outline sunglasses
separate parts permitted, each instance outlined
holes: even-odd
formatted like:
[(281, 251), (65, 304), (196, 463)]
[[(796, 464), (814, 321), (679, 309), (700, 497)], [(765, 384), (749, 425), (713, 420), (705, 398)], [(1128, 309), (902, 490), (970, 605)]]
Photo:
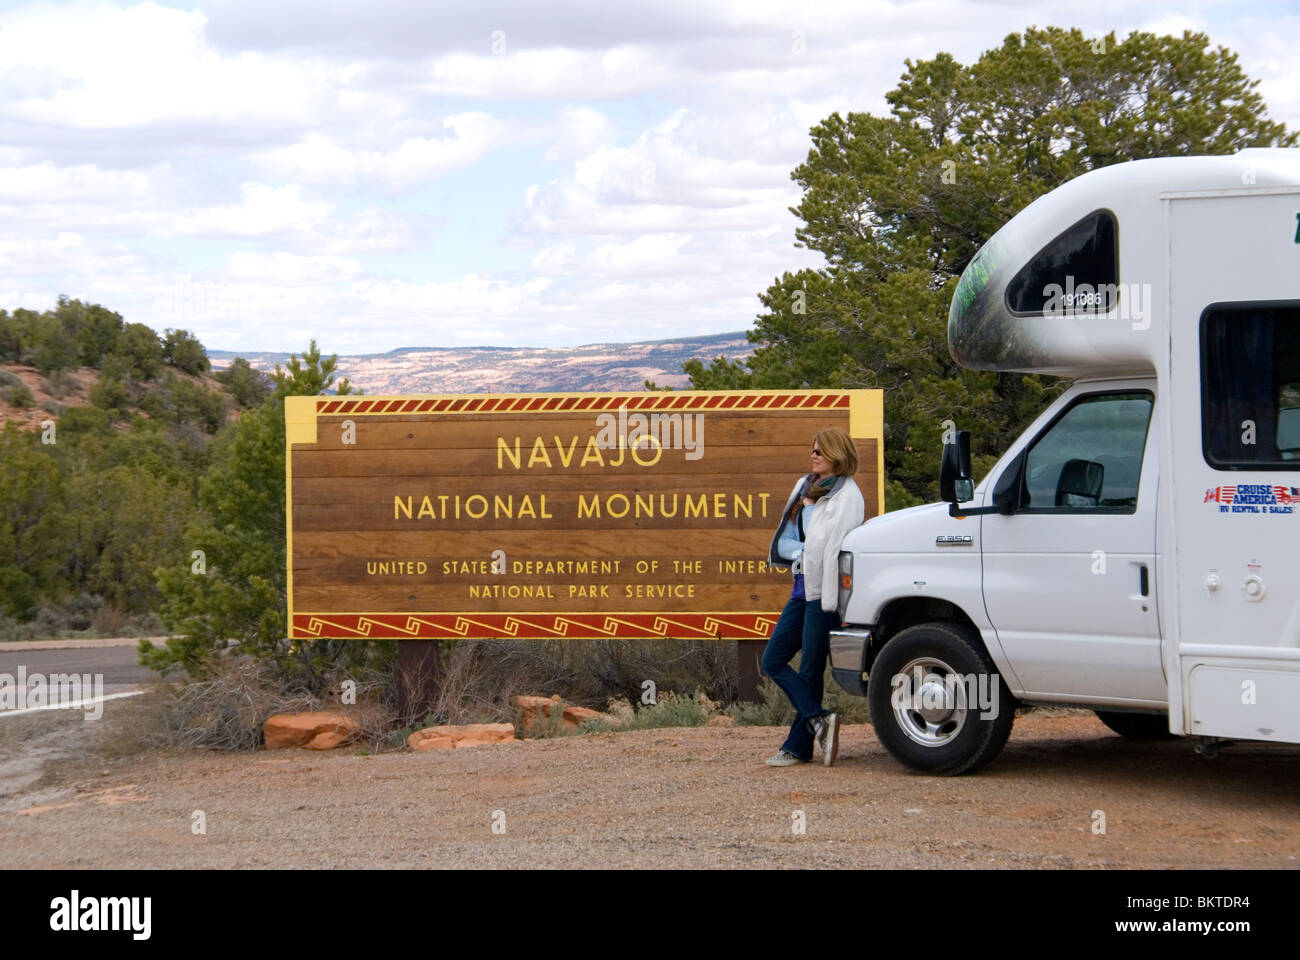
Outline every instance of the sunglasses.
[(814, 447), (812, 450), (812, 455), (815, 456), (822, 457), (822, 452), (818, 448)]

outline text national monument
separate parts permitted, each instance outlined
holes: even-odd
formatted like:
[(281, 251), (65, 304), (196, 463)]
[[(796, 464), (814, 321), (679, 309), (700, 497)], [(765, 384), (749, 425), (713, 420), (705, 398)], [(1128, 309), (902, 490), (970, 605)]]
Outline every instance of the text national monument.
[(813, 436), (827, 426), (845, 429), (857, 444), (861, 463), (857, 477), (869, 517), (879, 514), (883, 500), (882, 393), (874, 390), (817, 390), (286, 398), (288, 597), (291, 638), (672, 638), (767, 639), (790, 591), (789, 570), (768, 564), (769, 542), (796, 477), (809, 471)]

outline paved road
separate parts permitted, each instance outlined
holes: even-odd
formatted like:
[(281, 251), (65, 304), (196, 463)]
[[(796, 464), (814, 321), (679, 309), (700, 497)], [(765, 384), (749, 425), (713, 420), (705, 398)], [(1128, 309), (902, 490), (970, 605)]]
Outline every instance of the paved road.
[(14, 644), (0, 644), (0, 673), (16, 677), (20, 666), (25, 666), (27, 675), (38, 673), (48, 675), (56, 673), (102, 674), (104, 694), (119, 693), (145, 685), (158, 678), (158, 674), (139, 665), (136, 646), (61, 647), (49, 649), (13, 649)]

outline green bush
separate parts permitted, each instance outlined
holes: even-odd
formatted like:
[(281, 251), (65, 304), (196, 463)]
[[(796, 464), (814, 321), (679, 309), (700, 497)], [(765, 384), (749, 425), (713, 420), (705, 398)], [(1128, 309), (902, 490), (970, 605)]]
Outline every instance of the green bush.
[(42, 390), (54, 398), (59, 399), (76, 390), (79, 384), (76, 378), (64, 370), (54, 372), (42, 380), (41, 385)]
[(126, 324), (116, 341), (112, 355), (127, 365), (132, 378), (138, 381), (152, 380), (158, 376), (164, 364), (164, 349), (163, 344), (155, 332), (146, 325), (138, 323)]
[(165, 362), (193, 375), (199, 375), (210, 370), (210, 363), (203, 345), (190, 331), (167, 329), (163, 341), (163, 355)]
[(129, 410), (131, 395), (124, 381), (106, 377), (99, 380), (90, 390), (89, 397), (93, 406), (107, 412), (122, 414)]
[(28, 408), (34, 406), (35, 398), (31, 391), (25, 384), (20, 383), (16, 385), (7, 386), (0, 390), (0, 394), (9, 405), (18, 408)]
[(0, 643), (11, 642), (29, 641), (43, 639), (40, 628), (34, 623), (19, 619), (0, 610)]
[(0, 370), (0, 387), (4, 387), (11, 386), (20, 385), (24, 382), (17, 375), (10, 371)]
[[(561, 702), (541, 708), (539, 715), (527, 730), (529, 737), (533, 739), (546, 739), (566, 736), (582, 733), (593, 732), (580, 727), (576, 730), (570, 729), (563, 719), (566, 703)], [(588, 720), (584, 723), (592, 723), (597, 722)], [(515, 728), (520, 729), (517, 722)]]
[(220, 391), (208, 389), (191, 381), (181, 378), (168, 370), (157, 388), (141, 399), (140, 408), (150, 416), (165, 423), (180, 425), (188, 423), (194, 425), (207, 434), (214, 434), (227, 420), (228, 400)]
[(236, 357), (229, 367), (215, 374), (215, 378), (226, 386), (240, 407), (246, 409), (257, 407), (270, 395), (272, 388), (272, 380), (268, 375), (255, 369), (243, 357)]
[(64, 332), (55, 323), (50, 322), (43, 329), (32, 356), (32, 363), (43, 375), (49, 375), (78, 365), (79, 358), (75, 347), (67, 338)]
[(0, 363), (20, 362), (22, 355), (22, 340), (20, 324), (18, 320), (8, 315), (7, 311), (0, 309)]
[(728, 712), (738, 725), (772, 726), (789, 726), (793, 721), (795, 714), (790, 702), (781, 689), (769, 678), (765, 676), (759, 681), (759, 702), (735, 702)]
[[(739, 725), (774, 726), (788, 727), (794, 720), (794, 710), (784, 692), (769, 678), (765, 676), (760, 681), (758, 702), (737, 702), (727, 711)], [(842, 723), (870, 723), (868, 699), (846, 693), (832, 680), (828, 666), (823, 680), (824, 688), (822, 703), (824, 708), (839, 715)], [(797, 669), (798, 663), (797, 657), (791, 666)]]
[(609, 730), (627, 731), (669, 727), (694, 727), (706, 725), (713, 716), (719, 715), (719, 705), (700, 692), (692, 696), (680, 695), (671, 690), (658, 697), (656, 703), (648, 705), (639, 705), (632, 711), (616, 703), (611, 705), (611, 713), (617, 718), (615, 723), (599, 718), (593, 718), (583, 723), (579, 728), (579, 733), (598, 732)]

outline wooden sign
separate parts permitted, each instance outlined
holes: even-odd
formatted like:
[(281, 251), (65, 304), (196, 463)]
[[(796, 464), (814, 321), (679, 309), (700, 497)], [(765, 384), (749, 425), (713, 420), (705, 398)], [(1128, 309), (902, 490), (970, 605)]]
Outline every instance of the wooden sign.
[(855, 439), (862, 463), (856, 477), (870, 518), (883, 504), (882, 392), (865, 391), (759, 391), (286, 398), (288, 603), (291, 638), (644, 637), (766, 639), (790, 592), (790, 572), (767, 562), (768, 546), (796, 477), (809, 471), (813, 435), (825, 427), (840, 427)]

